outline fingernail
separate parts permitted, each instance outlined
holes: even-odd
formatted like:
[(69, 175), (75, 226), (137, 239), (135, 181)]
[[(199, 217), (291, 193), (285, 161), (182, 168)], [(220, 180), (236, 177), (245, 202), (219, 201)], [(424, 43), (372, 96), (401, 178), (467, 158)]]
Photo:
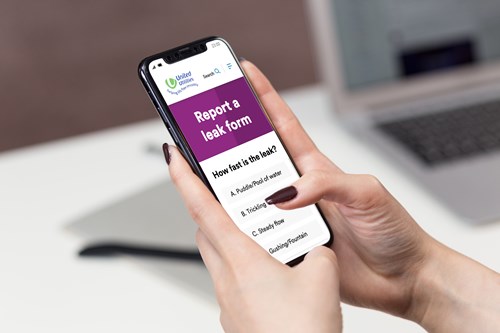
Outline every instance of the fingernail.
[(239, 62), (242, 62), (246, 60), (245, 58), (240, 56), (241, 57), (238, 57)]
[(296, 197), (298, 193), (297, 189), (293, 186), (289, 186), (278, 191), (273, 194), (265, 199), (266, 203), (272, 205), (285, 202), (291, 200)]
[(169, 166), (171, 159), (171, 158), (169, 150), (169, 145), (166, 143), (164, 143), (163, 146), (162, 146), (165, 158), (166, 161)]

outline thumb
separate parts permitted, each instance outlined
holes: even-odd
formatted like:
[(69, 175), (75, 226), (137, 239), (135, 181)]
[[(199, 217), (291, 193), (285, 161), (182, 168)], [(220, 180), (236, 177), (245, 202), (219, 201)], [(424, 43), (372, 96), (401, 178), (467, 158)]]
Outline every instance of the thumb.
[(336, 255), (333, 250), (325, 246), (318, 246), (309, 252), (305, 257), (303, 262), (300, 266), (315, 266), (315, 270), (319, 264), (323, 268), (333, 269), (338, 274), (338, 263)]
[[(293, 209), (310, 205), (316, 203), (322, 199), (358, 209), (362, 209), (373, 206), (375, 202), (387, 197), (387, 191), (379, 181), (375, 177), (368, 175), (355, 175), (323, 170), (314, 170), (305, 174), (291, 186), (275, 193), (265, 200), (270, 204), (275, 204), (281, 209)], [(294, 196), (288, 196), (282, 194), (284, 193), (293, 192), (289, 189), (293, 189)]]
[(325, 286), (325, 290), (331, 288), (336, 291), (337, 296), (339, 291), (339, 269), (336, 255), (330, 248), (323, 246), (318, 246), (309, 252), (305, 257), (303, 262), (297, 268), (303, 271), (303, 276), (307, 276), (307, 281), (313, 285), (320, 285)]

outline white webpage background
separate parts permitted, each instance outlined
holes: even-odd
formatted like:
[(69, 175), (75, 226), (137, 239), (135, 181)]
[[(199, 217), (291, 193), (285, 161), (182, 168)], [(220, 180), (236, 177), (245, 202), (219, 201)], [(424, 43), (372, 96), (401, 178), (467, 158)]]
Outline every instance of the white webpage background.
[[(307, 239), (300, 241), (279, 252), (275, 256), (278, 260), (285, 262), (299, 255), (306, 253), (316, 246), (326, 243), (329, 237), (329, 233), (324, 221), (315, 206), (310, 206), (299, 210), (287, 211), (280, 210), (274, 206), (268, 206), (260, 211), (244, 217), (240, 213), (246, 207), (250, 207), (260, 203), (264, 203), (264, 199), (276, 191), (291, 185), (299, 176), (277, 136), (273, 131), (260, 137), (201, 162), (200, 164), (211, 184), (219, 200), (238, 227), (267, 250), (278, 243), (278, 239), (287, 239), (286, 235), (295, 236), (295, 230), (300, 227), (311, 235)], [(289, 176), (279, 177), (268, 186), (254, 188), (238, 195), (238, 199), (232, 199), (229, 190), (243, 184), (249, 178), (261, 179), (269, 170), (280, 170)], [(253, 163), (214, 179), (212, 171), (225, 169), (230, 164), (235, 164), (242, 159), (248, 159), (249, 155), (259, 155), (259, 151), (265, 151), (274, 144), (277, 148), (276, 152)], [(251, 233), (260, 227), (274, 221), (274, 216), (284, 217), (290, 222), (272, 232), (253, 237)]]

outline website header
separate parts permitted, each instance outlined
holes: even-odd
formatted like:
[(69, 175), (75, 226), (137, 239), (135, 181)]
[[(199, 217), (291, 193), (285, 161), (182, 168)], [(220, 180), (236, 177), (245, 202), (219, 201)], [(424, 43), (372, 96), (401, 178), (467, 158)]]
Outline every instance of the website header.
[(160, 91), (168, 105), (175, 103), (239, 78), (244, 75), (224, 43), (220, 43), (217, 47), (212, 47), (207, 44), (207, 51), (184, 60), (172, 64), (168, 64), (162, 59), (158, 59), (150, 63), (149, 70)]

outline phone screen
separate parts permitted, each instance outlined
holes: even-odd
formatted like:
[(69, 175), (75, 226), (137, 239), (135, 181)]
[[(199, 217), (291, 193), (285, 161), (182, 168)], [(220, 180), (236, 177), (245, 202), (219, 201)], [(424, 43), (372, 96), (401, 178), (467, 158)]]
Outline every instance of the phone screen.
[(290, 211), (284, 211), (266, 203), (264, 198), (297, 180), (299, 175), (243, 73), (230, 48), (223, 39), (213, 39), (206, 42), (204, 52), (173, 63), (168, 63), (161, 57), (148, 62), (147, 68), (156, 86), (182, 134), (173, 133), (177, 141), (185, 140), (219, 201), (239, 228), (278, 260), (287, 263), (305, 254), (315, 247), (329, 242), (331, 238), (330, 232), (316, 205)]

